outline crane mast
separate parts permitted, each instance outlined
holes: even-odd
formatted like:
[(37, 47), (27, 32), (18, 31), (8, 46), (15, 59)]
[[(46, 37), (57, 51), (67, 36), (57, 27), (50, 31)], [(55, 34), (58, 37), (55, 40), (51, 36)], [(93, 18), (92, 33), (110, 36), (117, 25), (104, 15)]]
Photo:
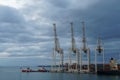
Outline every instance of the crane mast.
[(56, 50), (59, 54), (60, 51), (59, 49), (60, 49), (59, 41), (57, 37), (56, 28), (56, 24), (53, 24), (54, 28), (54, 34), (55, 40), (54, 38), (55, 42), (55, 52)]
[(75, 54), (76, 53), (76, 49), (74, 36), (73, 29), (73, 23), (71, 21), (70, 25), (71, 23), (71, 31), (72, 43), (72, 50)]
[(71, 44), (72, 42), (71, 48), (70, 55), (69, 53), (70, 58), (69, 58), (70, 60), (70, 67), (72, 62), (71, 61), (72, 61), (71, 58), (72, 59), (71, 54), (72, 53), (74, 53), (76, 56), (75, 60), (76, 58), (75, 62), (76, 60), (76, 71), (78, 72), (79, 59), (79, 51), (76, 47), (74, 36), (73, 25), (72, 21), (70, 24), (71, 26)]
[(64, 56), (63, 55), (64, 53), (62, 48), (60, 48), (59, 39), (57, 38), (56, 25), (57, 24), (53, 24), (54, 30), (54, 34), (55, 46), (55, 52), (59, 53), (60, 55), (60, 60), (61, 58), (60, 62), (60, 66), (61, 64), (63, 68), (63, 58)]
[(98, 43), (97, 49), (96, 49), (100, 54), (103, 50), (101, 43), (101, 40), (99, 36), (97, 43)]
[(79, 70), (82, 70), (82, 50), (85, 54), (86, 52), (87, 57), (86, 55), (87, 59), (87, 69), (89, 73), (90, 69), (90, 48), (87, 47), (86, 39), (85, 30), (85, 25), (83, 21), (82, 24), (82, 34), (83, 32), (82, 40), (83, 46), (82, 44), (81, 53), (81, 61), (80, 59), (81, 63), (80, 61), (81, 66), (80, 67), (81, 69)]
[(83, 48), (82, 48), (85, 54), (86, 53), (87, 53), (86, 41), (85, 30), (85, 26), (84, 22), (82, 22), (82, 26), (83, 36), (82, 40), (83, 44)]
[(104, 69), (104, 55), (105, 57), (104, 52), (104, 47), (102, 46), (100, 36), (97, 41), (97, 45), (95, 53), (95, 72), (97, 72), (97, 51), (98, 53), (98, 54), (102, 54), (103, 62), (103, 71)]

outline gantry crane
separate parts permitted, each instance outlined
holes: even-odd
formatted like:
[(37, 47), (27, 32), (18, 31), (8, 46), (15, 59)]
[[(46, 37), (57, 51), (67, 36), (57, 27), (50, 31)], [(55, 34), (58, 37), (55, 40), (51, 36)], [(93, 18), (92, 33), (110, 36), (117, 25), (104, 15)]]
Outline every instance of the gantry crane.
[(71, 39), (72, 45), (70, 50), (69, 59), (70, 61), (69, 70), (72, 62), (71, 58), (72, 56), (71, 57), (72, 54), (70, 53), (74, 53), (76, 56), (76, 71), (78, 71), (79, 59), (79, 51), (76, 47), (74, 36), (73, 27), (73, 23), (71, 21), (70, 25), (71, 23), (71, 33), (72, 41)]
[(100, 56), (102, 53), (103, 59), (103, 70), (104, 68), (104, 49), (102, 45), (100, 37), (99, 37), (97, 41), (97, 46), (95, 50), (95, 72), (97, 72), (97, 52)]
[[(63, 50), (60, 46), (59, 39), (57, 38), (56, 25), (57, 24), (53, 24), (54, 30), (54, 44), (55, 42), (54, 49), (54, 55), (56, 55), (57, 52), (60, 56), (60, 62), (59, 66), (60, 70), (59, 68), (60, 71), (62, 69), (60, 68), (61, 66), (63, 71), (63, 59), (64, 55)], [(55, 57), (57, 56), (53, 56)]]
[(81, 49), (80, 48), (81, 52), (81, 55), (80, 60), (81, 58), (80, 62), (81, 60), (80, 65), (80, 69), (82, 72), (82, 52), (84, 52), (87, 56), (87, 64), (88, 62), (87, 67), (88, 71), (90, 71), (90, 50), (87, 46), (85, 33), (85, 25), (83, 21), (82, 24), (82, 29), (83, 33), (82, 31), (83, 35), (82, 40), (83, 45)]

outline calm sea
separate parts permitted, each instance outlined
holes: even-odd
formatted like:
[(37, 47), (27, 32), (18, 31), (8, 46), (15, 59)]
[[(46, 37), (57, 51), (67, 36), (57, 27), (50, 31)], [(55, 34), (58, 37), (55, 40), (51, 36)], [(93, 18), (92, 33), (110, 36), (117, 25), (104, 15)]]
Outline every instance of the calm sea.
[(0, 67), (0, 80), (120, 80), (120, 76), (106, 76), (102, 75), (88, 74), (84, 74), (70, 73), (52, 73), (48, 72), (44, 73), (39, 72), (27, 73), (23, 73), (21, 72), (19, 67)]

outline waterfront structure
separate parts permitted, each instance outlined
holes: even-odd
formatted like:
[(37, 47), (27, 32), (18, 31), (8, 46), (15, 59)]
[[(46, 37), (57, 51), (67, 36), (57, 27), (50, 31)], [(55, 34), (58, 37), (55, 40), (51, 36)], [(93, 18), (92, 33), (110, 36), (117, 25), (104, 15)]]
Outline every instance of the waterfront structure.
[(104, 49), (102, 45), (100, 37), (99, 36), (97, 43), (97, 47), (95, 49), (95, 72), (97, 72), (97, 55), (102, 55), (103, 57), (102, 56), (103, 60), (103, 71), (104, 69)]
[(80, 49), (81, 53), (80, 51), (81, 54), (80, 59), (81, 59), (80, 62), (81, 60), (80, 65), (80, 71), (83, 71), (82, 66), (83, 65), (82, 62), (82, 56), (83, 54), (86, 55), (87, 59), (86, 63), (87, 61), (87, 70), (85, 71), (89, 72), (90, 70), (90, 48), (87, 47), (87, 45), (85, 33), (85, 25), (83, 21), (82, 23), (82, 34), (83, 32), (82, 41), (83, 45), (82, 46)]
[[(92, 73), (93, 72), (97, 72), (97, 56), (98, 54), (102, 54), (103, 58), (103, 71), (104, 69), (104, 49), (101, 43), (101, 39), (99, 37), (97, 43), (98, 44), (96, 48), (95, 49), (95, 64), (91, 65), (95, 67), (89, 68), (91, 67), (90, 58), (90, 49), (87, 45), (87, 42), (85, 32), (86, 32), (85, 29), (85, 24), (86, 23), (82, 22), (82, 43), (83, 43), (81, 48), (77, 48), (75, 40), (74, 35), (73, 23), (72, 22), (70, 23), (71, 27), (71, 48), (69, 48), (69, 55), (68, 53), (69, 59), (69, 63), (68, 61), (67, 65), (64, 65), (64, 55), (63, 50), (60, 46), (59, 40), (57, 36), (56, 25), (57, 24), (53, 24), (54, 36), (54, 43), (53, 54), (52, 59), (53, 57), (53, 65), (52, 67), (53, 71), (58, 72), (64, 71), (69, 72), (78, 72), (82, 73), (87, 72), (89, 73), (92, 70)], [(85, 54), (84, 58), (87, 58), (84, 61), (85, 62), (87, 63), (83, 63), (83, 54), (84, 56)], [(59, 55), (59, 59), (58, 57)], [(73, 59), (74, 57), (74, 61)]]
[[(55, 68), (58, 64), (59, 66), (58, 70), (57, 68), (56, 70), (54, 67), (55, 71), (62, 71), (63, 70), (64, 58), (63, 60), (64, 55), (63, 50), (60, 46), (59, 39), (57, 38), (56, 25), (57, 24), (53, 24), (54, 30), (54, 43), (53, 54), (53, 58), (54, 64), (53, 65)], [(60, 59), (57, 65), (56, 62), (56, 55), (59, 54)]]
[[(76, 48), (76, 43), (74, 37), (73, 24), (72, 22), (70, 23), (71, 27), (71, 44), (72, 44), (70, 49), (69, 56), (69, 63), (68, 70), (69, 72), (74, 71), (75, 72), (79, 72), (79, 67), (78, 69), (79, 65), (79, 51), (77, 47)], [(73, 58), (72, 53), (75, 54), (76, 58), (75, 59), (75, 69), (72, 69), (72, 66), (71, 68), (72, 64), (72, 56)]]

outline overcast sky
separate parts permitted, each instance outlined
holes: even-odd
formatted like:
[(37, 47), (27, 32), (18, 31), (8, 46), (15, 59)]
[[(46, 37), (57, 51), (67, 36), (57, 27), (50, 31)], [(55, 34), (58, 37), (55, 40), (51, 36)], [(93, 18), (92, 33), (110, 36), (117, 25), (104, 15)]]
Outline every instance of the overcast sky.
[(57, 27), (57, 32), (61, 47), (64, 51), (65, 55), (65, 60), (67, 60), (68, 53), (69, 51), (68, 50), (71, 46), (70, 21), (74, 23), (74, 31), (76, 43), (76, 45), (78, 48), (82, 47), (82, 26), (81, 22), (83, 21), (85, 22), (86, 32), (87, 44), (88, 46), (91, 50), (91, 57), (92, 63), (94, 59), (94, 55), (95, 51), (94, 50), (96, 46), (98, 36), (100, 36), (104, 45), (105, 51), (105, 60), (108, 61), (110, 57), (114, 57), (117, 59), (119, 58), (120, 48), (120, 1), (118, 0), (0, 0), (0, 66), (23, 65), (32, 65), (51, 64), (52, 62), (51, 58), (52, 54), (54, 45), (53, 23), (56, 23)]

